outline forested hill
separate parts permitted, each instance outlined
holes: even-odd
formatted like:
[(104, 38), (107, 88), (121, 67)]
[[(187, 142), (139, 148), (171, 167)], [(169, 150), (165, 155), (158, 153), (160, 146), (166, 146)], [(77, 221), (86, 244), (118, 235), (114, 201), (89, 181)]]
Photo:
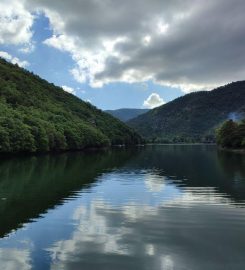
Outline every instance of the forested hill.
[(195, 92), (176, 99), (173, 101), (152, 110), (128, 122), (128, 124), (141, 134), (143, 136), (154, 141), (167, 142), (186, 142), (209, 141), (213, 141), (215, 129), (225, 121), (230, 118), (234, 120), (238, 120), (244, 116), (245, 108), (245, 81), (240, 81), (209, 91)]
[(126, 122), (136, 117), (149, 111), (149, 109), (140, 109), (122, 108), (124, 109), (110, 110), (109, 110), (104, 111), (110, 114), (115, 117), (124, 122)]
[(25, 70), (9, 63), (0, 58), (0, 152), (32, 152), (53, 151), (77, 149), (82, 149), (88, 147), (100, 147), (113, 144), (135, 144), (141, 142), (141, 137), (135, 133), (132, 129), (113, 117), (101, 111), (89, 103), (84, 102), (78, 98), (66, 92), (61, 88), (56, 86)]

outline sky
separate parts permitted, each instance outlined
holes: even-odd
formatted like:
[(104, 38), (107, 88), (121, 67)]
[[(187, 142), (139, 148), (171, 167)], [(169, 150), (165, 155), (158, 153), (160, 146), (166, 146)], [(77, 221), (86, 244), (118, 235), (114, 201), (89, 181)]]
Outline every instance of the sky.
[(41, 77), (59, 86), (82, 99), (90, 102), (101, 109), (140, 108), (154, 108), (192, 91), (208, 90), (235, 81), (245, 79), (245, 0), (239, 0), (170, 0), (58, 0), (54, 1), (46, 0), (0, 0), (0, 57), (36, 73)]

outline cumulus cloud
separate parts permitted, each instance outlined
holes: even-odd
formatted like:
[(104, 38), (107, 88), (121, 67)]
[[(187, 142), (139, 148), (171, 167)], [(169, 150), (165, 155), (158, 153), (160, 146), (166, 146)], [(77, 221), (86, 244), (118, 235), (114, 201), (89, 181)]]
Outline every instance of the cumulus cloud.
[(24, 54), (27, 54), (32, 53), (35, 49), (35, 44), (31, 42), (28, 43), (24, 45), (24, 46), (19, 49), (19, 53), (20, 52)]
[(35, 9), (42, 10), (50, 20), (51, 25), (54, 31), (54, 36), (45, 43), (58, 49), (70, 52), (77, 64), (71, 72), (79, 82), (88, 82), (93, 86), (101, 86), (106, 83), (115, 82), (141, 82), (152, 80), (159, 84), (182, 88), (186, 92), (202, 89), (207, 89), (234, 80), (243, 79), (245, 74), (244, 33), (244, 26), (245, 20), (244, 16), (245, 4), (242, 0), (231, 1), (223, 0), (212, 1), (208, 0), (204, 2), (200, 0), (188, 1), (175, 0), (171, 1), (156, 0), (150, 1), (145, 0), (125, 1), (121, 2), (115, 1), (69, 1), (27, 0), (28, 4)]
[(27, 67), (29, 64), (29, 62), (24, 60), (23, 61), (16, 57), (15, 57), (4, 51), (0, 51), (0, 57), (1, 57), (10, 62), (13, 64), (18, 64), (18, 66), (23, 67)]
[(75, 89), (71, 87), (65, 86), (66, 85), (62, 86), (63, 90), (71, 94), (75, 95), (76, 93)]
[(16, 45), (23, 44), (28, 44), (32, 37), (32, 33), (31, 29), (34, 20), (34, 16), (27, 10), (25, 8), (22, 0), (1, 0), (0, 5), (0, 44), (12, 44)]
[(25, 270), (31, 270), (31, 264), (30, 251), (25, 249), (20, 250), (22, 249), (4, 248), (0, 248), (0, 252), (1, 268), (3, 269), (10, 270), (14, 269)]
[(183, 91), (188, 92), (195, 90), (208, 89), (232, 81), (244, 79), (245, 75), (245, 33), (244, 29), (245, 19), (244, 15), (245, 7), (245, 2), (241, 0), (230, 1), (226, 0), (188, 0), (184, 1), (178, 0), (169, 1), (165, 0), (104, 1), (90, 0), (79, 1), (75, 0), (68, 1), (62, 0), (57, 1), (41, 0), (37, 1), (31, 0), (2, 0), (0, 6), (0, 10), (4, 11), (0, 18), (0, 42), (19, 43), (29, 42), (32, 34), (30, 29), (33, 22), (33, 12), (43, 12), (49, 19), (50, 25), (53, 30), (53, 36), (45, 41), (45, 44), (66, 52), (70, 53), (76, 64), (70, 72), (78, 82), (87, 83), (94, 87), (99, 87), (112, 82), (125, 82), (130, 83), (152, 81), (158, 84), (174, 87), (180, 87)]
[(164, 100), (159, 96), (160, 95), (156, 93), (152, 93), (144, 102), (143, 105), (144, 107), (149, 108), (151, 109), (162, 105), (165, 104)]

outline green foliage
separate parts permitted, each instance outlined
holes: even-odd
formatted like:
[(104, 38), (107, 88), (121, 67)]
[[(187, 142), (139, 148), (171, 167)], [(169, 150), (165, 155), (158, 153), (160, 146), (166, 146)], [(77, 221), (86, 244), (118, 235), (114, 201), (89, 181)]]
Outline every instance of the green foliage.
[(195, 92), (176, 99), (173, 101), (152, 110), (129, 121), (128, 124), (143, 136), (149, 140), (157, 139), (159, 141), (167, 141), (172, 142), (176, 141), (195, 142), (214, 142), (215, 138), (215, 131), (219, 125), (229, 118), (229, 115), (234, 112), (238, 113), (240, 115), (245, 115), (245, 81), (239, 81), (241, 82), (232, 83), (216, 89), (212, 91), (207, 91)]
[(89, 104), (53, 85), (33, 74), (17, 66), (0, 59), (0, 152), (39, 152), (69, 150), (83, 149), (89, 147), (102, 147), (115, 144), (136, 144), (141, 142), (141, 137), (130, 128), (118, 120)]
[(245, 148), (245, 120), (239, 123), (234, 122), (230, 120), (224, 123), (217, 131), (217, 143), (221, 146), (225, 148)]

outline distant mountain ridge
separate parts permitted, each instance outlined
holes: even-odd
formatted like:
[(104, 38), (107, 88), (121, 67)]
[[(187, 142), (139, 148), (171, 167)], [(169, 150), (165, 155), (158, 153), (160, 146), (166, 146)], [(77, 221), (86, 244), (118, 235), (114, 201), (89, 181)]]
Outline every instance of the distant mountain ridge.
[(215, 129), (227, 119), (231, 118), (232, 119), (238, 120), (245, 116), (245, 81), (239, 81), (218, 88), (211, 91), (194, 92), (178, 98), (166, 104), (156, 108), (127, 122), (133, 128), (146, 138), (153, 141), (170, 142), (180, 142), (213, 141), (214, 137)]
[(0, 58), (0, 152), (8, 152), (12, 153), (21, 152), (42, 152), (53, 151), (76, 150), (92, 147), (97, 148), (117, 144), (136, 144), (141, 142), (141, 137), (129, 127), (117, 119), (98, 109), (94, 106), (66, 92), (61, 88), (54, 85), (44, 80), (28, 71), (10, 63)]
[(136, 117), (149, 111), (149, 109), (145, 109), (123, 108), (122, 109), (112, 110), (106, 110), (105, 112), (109, 113), (110, 114), (115, 117), (124, 122), (126, 122)]

